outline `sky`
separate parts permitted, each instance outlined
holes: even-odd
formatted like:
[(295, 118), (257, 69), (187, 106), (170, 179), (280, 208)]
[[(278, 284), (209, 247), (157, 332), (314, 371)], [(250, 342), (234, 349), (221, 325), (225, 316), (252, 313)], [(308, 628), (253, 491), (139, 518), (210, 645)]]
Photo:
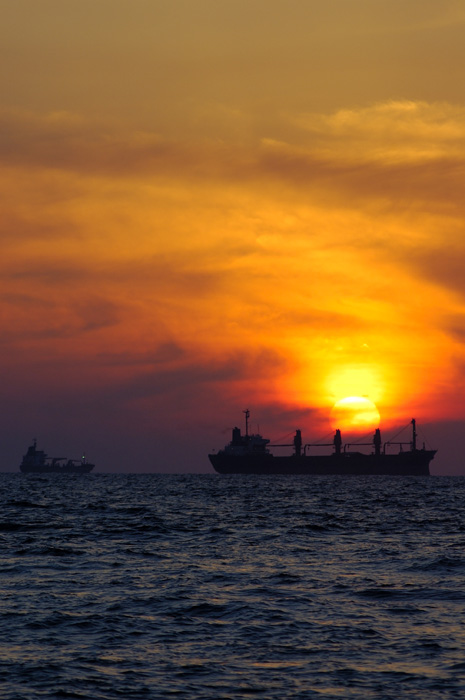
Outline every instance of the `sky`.
[(15, 471), (33, 437), (49, 453), (77, 457), (84, 448), (99, 471), (144, 472), (212, 472), (206, 454), (228, 442), (232, 426), (243, 425), (243, 409), (251, 410), (251, 428), (276, 441), (300, 427), (306, 441), (313, 441), (335, 430), (334, 405), (350, 396), (363, 397), (375, 407), (385, 439), (416, 418), (421, 441), (439, 450), (431, 468), (435, 474), (465, 474), (460, 442), (464, 433), (465, 307), (465, 4), (460, 0), (111, 0), (0, 0), (0, 183), (1, 401), (3, 409), (1, 471)]

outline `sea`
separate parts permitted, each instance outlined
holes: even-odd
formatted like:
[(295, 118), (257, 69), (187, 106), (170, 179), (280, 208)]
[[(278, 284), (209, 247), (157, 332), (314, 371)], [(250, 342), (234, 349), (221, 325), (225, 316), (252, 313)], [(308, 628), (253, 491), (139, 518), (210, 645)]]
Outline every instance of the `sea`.
[(26, 475), (0, 473), (0, 694), (3, 700), (85, 699), (268, 700), (346, 699), (381, 700), (465, 698), (465, 477), (362, 477), (174, 475), (152, 474)]

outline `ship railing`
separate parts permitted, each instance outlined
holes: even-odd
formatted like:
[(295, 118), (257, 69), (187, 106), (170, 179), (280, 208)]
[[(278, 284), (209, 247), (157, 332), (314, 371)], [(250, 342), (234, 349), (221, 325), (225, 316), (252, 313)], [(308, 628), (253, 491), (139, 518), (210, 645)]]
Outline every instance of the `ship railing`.
[(400, 452), (402, 452), (402, 447), (406, 445), (407, 445), (412, 449), (412, 441), (406, 442), (407, 441), (399, 442), (388, 441), (383, 444), (383, 453), (386, 453), (386, 447), (395, 446), (399, 446), (400, 448)]
[[(282, 447), (289, 448), (295, 448), (295, 447), (294, 443), (283, 443), (279, 444), (277, 443), (273, 443), (268, 446), (271, 448), (278, 448)], [(265, 451), (268, 453), (271, 451), (268, 449)]]
[(349, 452), (351, 447), (356, 446), (356, 447), (361, 446), (369, 446), (373, 447), (373, 442), (364, 443), (360, 442), (355, 442), (357, 443), (345, 443), (343, 449), (344, 454)]
[(334, 447), (334, 443), (332, 442), (330, 443), (308, 443), (304, 444), (303, 449), (303, 453), (305, 457), (307, 448), (314, 447)]
[[(306, 452), (307, 448), (316, 447), (334, 447), (334, 443), (333, 442), (329, 443), (307, 443), (303, 445), (303, 455), (306, 456)], [(295, 448), (295, 444), (291, 443), (279, 444), (274, 443), (270, 444), (270, 448), (281, 447), (288, 447)]]

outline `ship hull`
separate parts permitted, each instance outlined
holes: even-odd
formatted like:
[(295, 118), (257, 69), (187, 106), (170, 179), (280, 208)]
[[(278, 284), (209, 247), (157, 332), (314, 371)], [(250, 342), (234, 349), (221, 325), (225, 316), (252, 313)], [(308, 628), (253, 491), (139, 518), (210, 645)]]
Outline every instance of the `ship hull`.
[(346, 453), (321, 456), (275, 456), (269, 453), (261, 455), (234, 455), (222, 453), (210, 454), (209, 459), (216, 472), (223, 474), (279, 474), (302, 475), (383, 475), (426, 476), (430, 474), (429, 465), (435, 454), (436, 450), (415, 450), (396, 454), (380, 454)]
[(28, 466), (21, 465), (20, 469), (22, 473), (31, 474), (81, 474), (90, 473), (93, 469), (95, 465), (91, 464), (86, 464), (84, 465), (78, 465), (71, 467), (56, 467), (44, 465)]

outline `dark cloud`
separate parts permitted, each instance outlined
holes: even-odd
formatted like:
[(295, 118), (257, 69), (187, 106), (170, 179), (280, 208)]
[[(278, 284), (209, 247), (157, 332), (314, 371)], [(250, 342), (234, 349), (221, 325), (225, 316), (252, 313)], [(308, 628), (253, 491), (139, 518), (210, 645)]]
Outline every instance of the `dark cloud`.
[(96, 355), (96, 360), (103, 365), (108, 366), (139, 366), (162, 365), (174, 363), (184, 360), (187, 356), (187, 349), (173, 341), (168, 341), (160, 344), (152, 350), (141, 353), (134, 349), (130, 352), (123, 353), (119, 352), (112, 352), (100, 353)]
[(56, 298), (42, 295), (34, 296), (30, 294), (10, 293), (3, 296), (5, 325), (1, 340), (2, 345), (6, 346), (11, 343), (15, 343), (20, 340), (29, 342), (74, 337), (118, 324), (125, 313), (121, 306), (106, 298), (95, 295), (73, 296), (73, 294), (61, 295)]
[[(275, 351), (265, 348), (258, 348), (245, 351), (236, 351), (226, 357), (212, 358), (208, 361), (203, 360), (195, 362), (190, 361), (186, 355), (186, 362), (181, 362), (180, 366), (170, 369), (157, 369), (137, 375), (122, 384), (113, 386), (109, 391), (116, 392), (120, 400), (131, 401), (136, 399), (169, 394), (172, 402), (174, 394), (179, 398), (183, 394), (192, 398), (197, 396), (199, 387), (231, 383), (244, 380), (256, 381), (273, 376), (287, 367), (287, 362), (284, 357)], [(253, 385), (250, 392), (254, 391)]]
[(323, 310), (316, 308), (307, 308), (305, 309), (291, 309), (285, 312), (276, 309), (274, 317), (274, 322), (279, 325), (285, 326), (289, 322), (294, 326), (306, 328), (324, 328), (327, 333), (332, 331), (343, 332), (349, 330), (371, 329), (371, 321), (364, 320), (354, 314), (346, 313), (338, 313), (337, 311)]
[[(456, 240), (448, 241), (448, 237), (446, 232), (440, 247), (432, 245), (426, 250), (417, 247), (402, 256), (402, 264), (424, 279), (451, 291), (463, 299), (465, 295), (465, 246), (457, 244)], [(453, 239), (457, 239), (454, 234)]]
[(39, 262), (35, 261), (18, 261), (13, 263), (9, 266), (3, 268), (0, 273), (0, 277), (12, 281), (19, 280), (34, 281), (45, 286), (52, 287), (67, 285), (82, 281), (88, 282), (93, 275), (92, 270), (80, 262), (66, 261), (56, 261), (48, 260)]
[(107, 299), (96, 296), (92, 296), (84, 301), (77, 302), (74, 308), (77, 316), (80, 320), (81, 332), (89, 332), (116, 325), (121, 321), (122, 315), (121, 305), (113, 302)]
[(335, 154), (323, 157), (310, 152), (270, 148), (259, 154), (255, 166), (257, 179), (265, 177), (298, 188), (300, 196), (302, 188), (306, 188), (308, 197), (317, 196), (320, 202), (328, 202), (344, 195), (350, 196), (350, 201), (380, 209), (386, 214), (419, 207), (423, 210), (436, 210), (441, 205), (441, 214), (446, 213), (442, 207), (449, 205), (449, 215), (456, 211), (463, 212), (462, 184), (465, 165), (465, 155), (460, 152), (454, 157), (438, 157), (434, 159), (393, 163), (386, 161), (339, 157)]
[[(465, 314), (454, 314), (456, 315), (447, 316), (444, 322), (445, 328), (449, 334), (461, 343), (465, 345)], [(463, 376), (465, 376), (465, 365), (461, 368)], [(465, 294), (465, 283), (464, 285), (464, 296)]]
[(0, 115), (0, 157), (4, 166), (24, 166), (85, 172), (88, 176), (99, 173), (109, 176), (125, 176), (159, 171), (165, 173), (169, 170), (172, 174), (183, 165), (197, 168), (199, 155), (196, 150), (175, 142), (166, 140), (156, 134), (135, 132), (122, 135), (113, 125), (90, 122), (68, 113), (55, 113), (44, 115), (22, 112), (2, 111)]
[[(25, 211), (20, 201), (15, 212), (12, 207), (11, 193), (4, 193), (0, 196), (3, 209), (0, 225), (0, 235), (3, 245), (17, 245), (19, 241), (26, 242), (42, 241), (52, 243), (65, 238), (69, 240), (78, 240), (83, 238), (82, 230), (75, 222), (71, 221), (69, 215), (55, 213), (52, 217), (48, 216), (45, 221), (43, 206), (44, 202), (36, 202), (29, 200), (30, 189), (23, 184), (21, 194), (31, 206)], [(49, 184), (45, 199), (49, 202), (57, 196), (56, 190), (52, 193), (55, 188)], [(68, 189), (66, 199), (77, 195), (76, 189), (72, 195)], [(33, 189), (39, 187), (37, 182), (29, 186)], [(40, 187), (44, 187), (43, 181)]]

